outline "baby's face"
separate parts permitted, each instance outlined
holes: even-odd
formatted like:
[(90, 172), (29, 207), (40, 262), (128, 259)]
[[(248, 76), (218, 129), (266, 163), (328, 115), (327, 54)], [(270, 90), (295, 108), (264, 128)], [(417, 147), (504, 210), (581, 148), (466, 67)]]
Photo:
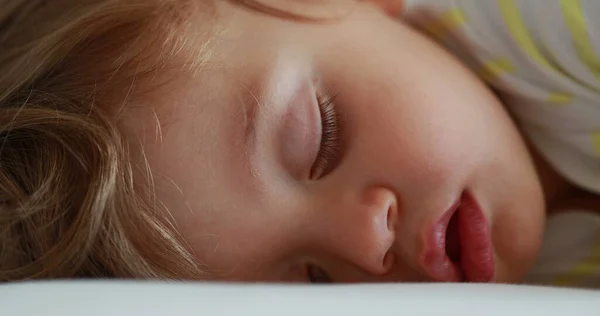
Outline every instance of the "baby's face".
[[(181, 75), (171, 87), (150, 100), (157, 108), (132, 109), (126, 121), (132, 137), (142, 139), (148, 164), (154, 175), (158, 198), (169, 210), (186, 242), (214, 278), (226, 280), (263, 281), (401, 282), (438, 281), (518, 281), (531, 266), (538, 251), (544, 215), (543, 195), (528, 152), (517, 130), (495, 97), (453, 58), (408, 27), (387, 17), (371, 4), (359, 3), (345, 19), (320, 23), (293, 21), (257, 13), (224, 1), (217, 1), (218, 32), (209, 45), (214, 59), (196, 76)], [(201, 46), (206, 38), (189, 36)], [(197, 29), (203, 29), (204, 20), (199, 18)]]

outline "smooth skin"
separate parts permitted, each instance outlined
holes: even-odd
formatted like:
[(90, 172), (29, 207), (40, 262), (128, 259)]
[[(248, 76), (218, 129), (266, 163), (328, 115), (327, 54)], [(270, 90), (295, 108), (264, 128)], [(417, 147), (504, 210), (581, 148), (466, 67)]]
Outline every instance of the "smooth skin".
[[(356, 2), (343, 18), (325, 22), (307, 22), (264, 14), (227, 1), (217, 1), (216, 34), (210, 44), (213, 65), (193, 75), (182, 71), (167, 89), (148, 99), (155, 107), (130, 109), (123, 122), (131, 139), (141, 139), (148, 165), (154, 173), (158, 199), (165, 205), (194, 253), (214, 279), (235, 281), (300, 282), (313, 281), (350, 282), (409, 282), (438, 281), (422, 267), (428, 232), (444, 213), (465, 191), (473, 195), (481, 206), (491, 230), (496, 282), (519, 282), (533, 264), (540, 246), (545, 214), (544, 191), (534, 161), (516, 126), (492, 92), (450, 55), (402, 22), (389, 16), (398, 14), (393, 4)], [(323, 133), (320, 100), (330, 97), (337, 117), (336, 150), (316, 167)], [(189, 38), (202, 46), (207, 38), (191, 32)], [(194, 21), (197, 31), (206, 28), (207, 20), (200, 17)], [(268, 0), (285, 7), (286, 0)]]

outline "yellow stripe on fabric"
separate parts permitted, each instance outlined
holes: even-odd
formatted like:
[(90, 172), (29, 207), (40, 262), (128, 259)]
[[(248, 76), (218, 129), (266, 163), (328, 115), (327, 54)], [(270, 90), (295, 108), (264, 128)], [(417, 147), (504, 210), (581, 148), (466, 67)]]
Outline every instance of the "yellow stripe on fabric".
[(482, 69), (478, 71), (478, 75), (484, 80), (488, 82), (492, 82), (496, 80), (503, 75), (509, 73), (513, 73), (515, 70), (515, 68), (511, 61), (505, 58), (499, 58), (488, 61), (483, 64)]
[(442, 14), (437, 18), (423, 26), (426, 31), (427, 31), (437, 38), (442, 39), (454, 31), (458, 28), (466, 24), (467, 20), (463, 12), (458, 9), (452, 9)]
[(600, 131), (596, 131), (596, 132), (592, 134), (591, 139), (592, 137), (592, 142), (596, 156), (600, 158)]
[(589, 37), (586, 20), (581, 5), (580, 0), (560, 0), (561, 7), (566, 25), (570, 32), (579, 57), (599, 82), (600, 80), (600, 61), (596, 55)]
[(552, 92), (554, 93), (550, 93), (547, 99), (548, 102), (554, 104), (568, 104), (572, 102), (573, 97), (571, 94), (559, 92)]
[(586, 278), (595, 275), (600, 272), (600, 233), (597, 235), (594, 248), (593, 248), (590, 256), (586, 259), (582, 261), (574, 267), (568, 272), (558, 277), (553, 283), (554, 285), (559, 286), (575, 286), (582, 282)]
[[(567, 76), (564, 72), (552, 65), (549, 60), (545, 58), (536, 45), (531, 34), (525, 25), (520, 11), (515, 0), (498, 0), (499, 5), (502, 16), (505, 23), (517, 45), (537, 64), (551, 71), (560, 73)], [(555, 104), (569, 104), (572, 98), (569, 93), (559, 92), (552, 92), (548, 98), (548, 102)]]
[(535, 42), (534, 42), (530, 33), (525, 26), (520, 12), (515, 0), (498, 0), (502, 16), (504, 21), (515, 41), (523, 50), (532, 59), (538, 64), (551, 70), (556, 70), (537, 48)]

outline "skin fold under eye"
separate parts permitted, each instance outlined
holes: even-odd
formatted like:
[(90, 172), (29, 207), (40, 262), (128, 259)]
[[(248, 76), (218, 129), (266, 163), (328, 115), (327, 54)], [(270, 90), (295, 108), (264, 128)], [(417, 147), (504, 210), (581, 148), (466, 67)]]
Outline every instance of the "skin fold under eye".
[(340, 156), (340, 142), (341, 122), (335, 107), (334, 98), (329, 97), (317, 96), (321, 119), (321, 139), (318, 153), (311, 169), (310, 176), (311, 179), (316, 180), (323, 178), (333, 171), (339, 162)]

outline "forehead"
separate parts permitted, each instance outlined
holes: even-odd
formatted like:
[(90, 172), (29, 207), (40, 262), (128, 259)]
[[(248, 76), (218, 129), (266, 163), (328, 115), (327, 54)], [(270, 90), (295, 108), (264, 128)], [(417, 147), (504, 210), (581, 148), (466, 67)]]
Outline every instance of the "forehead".
[[(254, 67), (244, 67), (244, 71), (240, 71), (234, 62), (208, 65), (199, 71), (189, 71), (176, 66), (164, 74), (168, 79), (168, 83), (152, 91), (137, 102), (136, 106), (128, 108), (121, 119), (121, 124), (128, 139), (141, 145), (135, 154), (142, 169), (152, 174), (157, 197), (169, 211), (184, 236), (203, 260), (211, 254), (202, 254), (215, 247), (207, 244), (215, 242), (214, 235), (224, 236), (234, 224), (246, 222), (249, 212), (259, 198), (254, 172), (249, 163), (246, 141), (252, 142), (253, 131), (250, 124), (260, 102), (262, 85), (269, 71), (264, 64)], [(220, 240), (221, 247), (225, 248), (226, 241)]]
[[(227, 79), (222, 75), (211, 71), (191, 74), (182, 71), (179, 77), (171, 76), (171, 81), (137, 102), (139, 106), (128, 108), (121, 119), (121, 124), (125, 127), (128, 138), (140, 143), (144, 156), (154, 173), (161, 174), (177, 180), (177, 185), (183, 188), (198, 185), (199, 181), (194, 181), (197, 176), (208, 182), (213, 181), (224, 171), (228, 171), (233, 166), (238, 166), (244, 155), (244, 135), (249, 132), (245, 125), (255, 103), (253, 96), (244, 86)], [(231, 172), (241, 173), (244, 169), (240, 168)]]

